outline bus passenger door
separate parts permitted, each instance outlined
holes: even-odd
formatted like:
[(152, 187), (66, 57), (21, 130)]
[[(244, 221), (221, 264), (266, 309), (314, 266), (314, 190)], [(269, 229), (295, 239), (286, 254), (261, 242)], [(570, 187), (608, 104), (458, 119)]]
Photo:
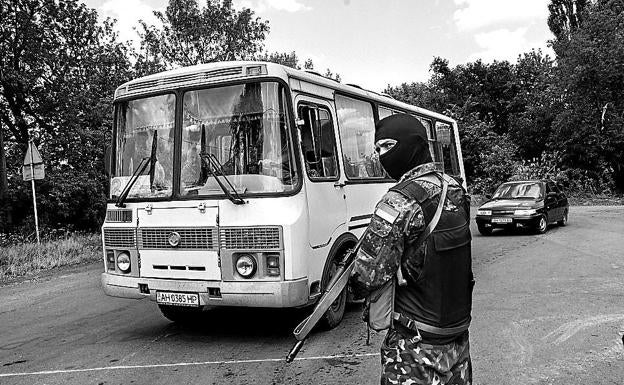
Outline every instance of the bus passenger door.
[(344, 189), (346, 196), (348, 225), (347, 230), (356, 236), (361, 237), (371, 220), (373, 212), (377, 203), (392, 184), (380, 163), (378, 155), (375, 151), (375, 123), (373, 105), (368, 101), (357, 99), (337, 94), (335, 98), (337, 117), (344, 169)]
[(340, 175), (334, 121), (331, 107), (327, 102), (300, 95), (297, 99), (297, 110), (299, 137), (301, 145), (301, 156), (306, 176), (304, 180), (308, 204), (309, 232), (309, 242), (311, 247), (315, 248), (327, 246), (331, 243), (332, 234), (341, 225), (345, 223), (346, 207), (344, 192), (339, 183)]

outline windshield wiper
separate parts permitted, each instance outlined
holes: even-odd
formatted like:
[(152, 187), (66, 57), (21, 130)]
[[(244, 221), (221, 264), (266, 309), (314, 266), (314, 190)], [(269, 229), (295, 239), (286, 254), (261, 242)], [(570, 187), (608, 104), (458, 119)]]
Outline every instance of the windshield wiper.
[(154, 180), (155, 165), (157, 160), (156, 158), (157, 138), (157, 131), (155, 130), (153, 134), (152, 146), (149, 157), (142, 158), (140, 163), (134, 171), (130, 179), (125, 186), (117, 200), (116, 205), (118, 207), (125, 207), (124, 202), (128, 195), (132, 187), (138, 179), (139, 176), (144, 172), (147, 165), (151, 165), (149, 170), (150, 180), (150, 188), (153, 184)]
[[(206, 162), (208, 172), (214, 177), (217, 183), (221, 189), (231, 202), (238, 205), (246, 203), (241, 197), (227, 177), (225, 175), (222, 166), (213, 154), (200, 154), (201, 159)], [(222, 177), (227, 183), (232, 190), (231, 193), (226, 186), (219, 180), (219, 177)]]
[(115, 205), (118, 207), (125, 207), (124, 202), (132, 187), (135, 183), (139, 176), (144, 172), (147, 165), (151, 163), (152, 157), (145, 157), (141, 159), (139, 164), (134, 171), (131, 177), (126, 184), (117, 200)]

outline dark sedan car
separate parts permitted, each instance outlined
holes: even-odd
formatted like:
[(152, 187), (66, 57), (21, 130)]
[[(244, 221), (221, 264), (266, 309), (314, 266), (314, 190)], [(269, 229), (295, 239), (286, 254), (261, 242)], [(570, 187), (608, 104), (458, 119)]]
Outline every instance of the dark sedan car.
[(562, 226), (566, 225), (568, 218), (569, 206), (567, 197), (554, 182), (547, 180), (534, 180), (530, 181), (519, 181), (507, 182), (500, 185), (489, 200), (478, 208), (476, 219), (479, 232), (484, 235), (490, 235), (495, 228), (518, 229), (527, 229), (542, 233), (546, 232), (549, 224), (555, 222)]

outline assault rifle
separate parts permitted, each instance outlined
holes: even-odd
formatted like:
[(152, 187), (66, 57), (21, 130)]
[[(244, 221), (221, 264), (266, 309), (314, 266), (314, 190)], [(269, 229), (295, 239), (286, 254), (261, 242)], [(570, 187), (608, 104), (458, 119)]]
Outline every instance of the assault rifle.
[(342, 261), (338, 264), (337, 269), (311, 314), (305, 319), (294, 329), (293, 333), (297, 341), (287, 356), (286, 361), (288, 363), (292, 362), (298, 354), (310, 332), (333, 303), (340, 295), (347, 285), (350, 276), (355, 264), (356, 253), (362, 241), (363, 236), (355, 247), (347, 252)]

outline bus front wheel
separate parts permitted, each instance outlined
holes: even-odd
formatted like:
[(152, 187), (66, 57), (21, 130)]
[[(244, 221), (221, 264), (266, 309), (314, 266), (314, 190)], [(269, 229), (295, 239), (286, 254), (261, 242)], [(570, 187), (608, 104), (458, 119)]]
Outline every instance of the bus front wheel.
[[(332, 304), (321, 319), (322, 326), (327, 329), (332, 329), (339, 325), (344, 316), (347, 297), (347, 285), (345, 287), (339, 296)], [(345, 255), (345, 251), (335, 254), (325, 272), (323, 279), (323, 287), (327, 287), (326, 286), (335, 274), (338, 268), (338, 264)]]

